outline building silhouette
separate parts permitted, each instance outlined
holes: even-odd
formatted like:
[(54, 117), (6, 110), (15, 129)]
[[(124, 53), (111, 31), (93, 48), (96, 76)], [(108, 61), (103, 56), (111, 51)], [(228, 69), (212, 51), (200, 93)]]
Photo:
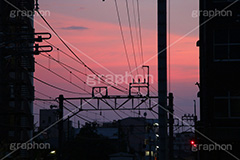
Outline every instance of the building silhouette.
[[(39, 120), (40, 124), (39, 128), (39, 132), (44, 131), (41, 135), (42, 136), (42, 140), (51, 144), (51, 148), (55, 150), (58, 146), (59, 130), (58, 124), (54, 124), (59, 120), (59, 110), (57, 109), (40, 109), (40, 115)], [(72, 121), (67, 118), (68, 119), (64, 119), (63, 124), (63, 137), (64, 135), (63, 141), (66, 142), (74, 139), (75, 135), (74, 131), (78, 129), (72, 127)], [(51, 127), (45, 131), (44, 130), (50, 126), (53, 125), (52, 127)]]
[[(0, 157), (6, 156), (9, 152), (9, 145), (12, 143), (24, 143), (31, 139), (33, 132), (33, 114), (32, 116), (34, 95), (33, 80), (32, 76), (34, 71), (33, 47), (34, 39), (33, 14), (25, 15), (28, 13), (34, 13), (34, 0), (9, 0), (7, 1), (0, 1), (0, 129)], [(7, 158), (21, 159), (30, 158), (31, 154), (30, 151), (20, 149)], [(22, 12), (26, 13), (22, 14)]]
[[(148, 160), (150, 159), (154, 159), (155, 156), (156, 158), (156, 153), (157, 139), (156, 135), (158, 132), (158, 126), (156, 126), (156, 125), (158, 121), (157, 119), (147, 119), (144, 117), (127, 117), (129, 118), (125, 118), (113, 123), (103, 123), (103, 125), (98, 127), (97, 129), (97, 133), (109, 138), (110, 139), (114, 140), (118, 139), (117, 146), (121, 146), (119, 142), (125, 142), (123, 143), (127, 145), (123, 148), (125, 148), (127, 152), (133, 154), (137, 160), (144, 159)], [(117, 153), (112, 156), (112, 159), (117, 157), (117, 155), (121, 158), (121, 154)], [(124, 151), (120, 150), (120, 153)], [(131, 154), (130, 157), (126, 156), (131, 159)]]
[[(227, 151), (217, 149), (210, 151), (199, 150), (196, 156), (199, 159), (221, 159), (226, 160), (235, 159), (240, 157), (240, 103), (240, 76), (238, 76), (240, 71), (240, 9), (239, 11), (240, 5), (239, 1), (229, 0), (200, 0), (200, 41), (197, 43), (200, 48), (200, 121), (197, 128), (201, 133), (197, 132), (197, 143), (202, 144), (212, 144), (216, 143), (223, 146), (228, 144), (232, 144), (232, 149)], [(210, 12), (215, 14), (205, 14)]]

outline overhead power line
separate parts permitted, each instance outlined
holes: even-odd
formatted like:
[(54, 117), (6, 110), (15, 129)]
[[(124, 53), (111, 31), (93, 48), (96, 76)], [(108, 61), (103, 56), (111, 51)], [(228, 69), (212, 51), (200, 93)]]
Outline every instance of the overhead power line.
[(91, 72), (104, 82), (113, 88), (119, 91), (126, 93), (127, 92), (120, 89), (105, 81), (102, 77), (97, 74), (87, 65), (76, 55), (73, 51), (64, 41), (58, 34), (51, 26), (47, 21), (41, 14), (37, 9), (37, 12), (43, 20), (52, 31), (64, 45), (77, 59), (77, 60), (83, 64), (84, 66), (85, 67)]
[(138, 32), (139, 29), (138, 28), (136, 15), (135, 2), (134, 1), (136, 0), (132, 0), (133, 15), (134, 21), (135, 32), (137, 33), (135, 33), (136, 37), (137, 45), (139, 57), (139, 62), (143, 64), (141, 53), (140, 47), (139, 36), (139, 30)]
[(51, 56), (51, 55), (46, 53), (47, 55), (47, 56), (42, 54), (40, 55), (45, 57), (51, 59), (56, 62), (59, 63), (59, 64), (71, 69), (85, 76), (89, 76), (87, 74), (82, 72), (75, 68), (71, 67), (72, 66), (65, 64), (67, 63), (63, 63), (62, 61), (57, 60)]
[(131, 67), (128, 55), (126, 44), (123, 32), (121, 20), (119, 11), (118, 6), (117, 0), (115, 0), (115, 7), (117, 15), (119, 26), (122, 39), (123, 44), (126, 57), (129, 69), (129, 73), (131, 73), (132, 70)]
[(135, 49), (133, 36), (131, 24), (131, 20), (129, 11), (128, 0), (126, 0), (126, 6), (128, 18), (128, 21), (130, 34), (132, 47), (134, 58), (135, 65), (138, 76), (139, 75), (137, 62), (136, 57)]
[(67, 93), (75, 94), (80, 95), (86, 95), (86, 93), (75, 92), (64, 89), (51, 84), (40, 79), (27, 72), (27, 70), (25, 68), (21, 67), (23, 70), (23, 72), (24, 70), (26, 74), (27, 74), (34, 79), (46, 85), (58, 90), (63, 91)]
[[(88, 75), (87, 74), (82, 72), (75, 68), (71, 67), (71, 66), (66, 64), (61, 61), (57, 60), (51, 56), (51, 55), (46, 52), (45, 53), (49, 56), (47, 56), (40, 54), (43, 56), (47, 58), (50, 58), (61, 65), (62, 65), (66, 66), (63, 68), (67, 67), (83, 75), (88, 77)], [(65, 52), (60, 49), (51, 43), (47, 41), (45, 42), (47, 43), (62, 53), (78, 63), (80, 63), (82, 66), (82, 63), (81, 63), (71, 56), (69, 55)], [(107, 85), (108, 85), (110, 84), (105, 81), (108, 80), (108, 81), (112, 81), (111, 79), (107, 78), (103, 75), (101, 75), (102, 77), (106, 79), (106, 80), (104, 80), (100, 79), (102, 82), (103, 83)], [(114, 82), (113, 83), (113, 84), (118, 86), (124, 89), (125, 91), (122, 90), (122, 92), (126, 93), (126, 92), (128, 89), (123, 86), (118, 84)], [(100, 75), (100, 73), (97, 73), (99, 72), (93, 70), (96, 74)], [(81, 81), (85, 84), (87, 83), (82, 80)]]
[[(121, 92), (127, 93), (125, 92), (128, 90), (128, 89), (123, 86), (116, 83), (110, 79), (105, 77), (104, 75), (100, 75), (102, 76), (100, 80), (103, 81), (101, 82), (107, 85), (109, 85), (109, 83), (105, 81), (108, 80), (106, 81), (112, 81), (113, 84), (122, 88), (125, 90), (126, 90), (126, 91), (121, 90)], [(65, 52), (60, 49), (51, 43), (47, 41), (44, 41), (47, 43), (52, 46), (52, 47), (56, 49), (73, 60), (80, 64), (84, 66), (83, 64), (71, 56), (69, 55)], [(55, 59), (54, 61), (57, 61), (55, 62), (60, 63), (68, 67), (69, 68), (70, 68), (86, 76), (88, 76), (87, 74), (80, 71), (70, 66), (65, 64), (66, 63), (60, 62), (61, 61)], [(93, 72), (95, 72), (94, 76), (95, 74), (99, 75), (101, 74), (96, 71), (92, 69)], [(113, 87), (111, 84), (111, 87), (115, 88), (117, 87)], [(98, 76), (97, 76), (98, 78), (100, 77)], [(104, 77), (105, 79), (105, 80), (103, 79)]]
[[(60, 65), (71, 74), (85, 84), (90, 87), (93, 87), (89, 85), (75, 74), (70, 70), (67, 68), (69, 68), (85, 76), (89, 76), (87, 74), (82, 72), (77, 69), (70, 66), (58, 60), (57, 60), (49, 54), (46, 52), (44, 53), (48, 55), (46, 55), (40, 54), (44, 57), (50, 59), (54, 61)], [(92, 79), (96, 80), (98, 79), (94, 78)]]
[(35, 92), (48, 98), (54, 100), (51, 96), (47, 95), (46, 94), (36, 90), (35, 88)]
[[(75, 111), (75, 113), (71, 110), (64, 106), (63, 106), (66, 110), (72, 113), (72, 115), (77, 116), (79, 118), (87, 122), (91, 123), (92, 122), (82, 117), (77, 114), (76, 113)], [(75, 115), (74, 115), (74, 114), (75, 114)]]
[(47, 53), (46, 52), (47, 56), (42, 54), (40, 54), (44, 57), (54, 61), (64, 68), (66, 70), (71, 74), (75, 76), (76, 78), (82, 82), (82, 83), (87, 84), (85, 81), (80, 78), (70, 70), (67, 68), (69, 68), (77, 72), (86, 76), (88, 76), (86, 74), (70, 66), (65, 64), (66, 63), (61, 62), (58, 60), (57, 60), (49, 54)]
[(142, 59), (142, 63), (144, 64), (143, 48), (142, 36), (141, 25), (140, 10), (139, 0), (137, 0), (137, 12), (138, 18), (139, 32), (140, 44)]
[(36, 80), (46, 85), (58, 90), (69, 93), (73, 94), (82, 95), (86, 95), (86, 93), (82, 93), (70, 91), (56, 86), (42, 80), (36, 77), (29, 74), (29, 76), (30, 76)]
[(58, 74), (50, 69), (49, 69), (46, 67), (35, 61), (36, 64), (48, 71), (62, 79), (76, 87), (89, 94), (91, 94), (91, 93), (81, 87), (80, 87), (74, 83), (68, 80), (62, 76)]

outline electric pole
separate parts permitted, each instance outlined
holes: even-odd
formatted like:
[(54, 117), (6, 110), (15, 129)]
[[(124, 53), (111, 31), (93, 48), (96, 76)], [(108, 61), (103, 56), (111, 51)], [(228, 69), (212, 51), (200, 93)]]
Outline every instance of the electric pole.
[(158, 0), (157, 5), (158, 21), (157, 26), (158, 24), (158, 97), (159, 97), (158, 101), (159, 131), (159, 160), (167, 160), (167, 149), (166, 151), (167, 145), (167, 111), (167, 67), (166, 58), (167, 60), (166, 51), (166, 46), (167, 48), (166, 39), (166, 34), (167, 30), (166, 23), (166, 0)]
[(174, 156), (172, 155), (174, 154), (173, 151), (173, 130), (174, 120), (173, 113), (174, 111), (173, 106), (173, 102), (174, 96), (173, 98), (173, 93), (169, 93), (169, 98), (168, 96), (169, 100), (169, 160), (173, 160)]
[(196, 100), (194, 100), (194, 129), (196, 129), (197, 116), (196, 113)]
[(58, 153), (58, 160), (62, 160), (62, 154), (63, 138), (63, 103), (64, 99), (63, 95), (60, 95), (59, 98), (59, 121), (60, 119), (58, 127), (59, 131), (58, 140), (58, 150), (59, 148)]

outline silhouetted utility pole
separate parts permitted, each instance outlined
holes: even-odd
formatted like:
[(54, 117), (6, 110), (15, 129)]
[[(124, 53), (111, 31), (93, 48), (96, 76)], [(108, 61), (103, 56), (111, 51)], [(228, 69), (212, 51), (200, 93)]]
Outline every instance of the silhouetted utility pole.
[(174, 156), (172, 155), (174, 154), (173, 151), (173, 128), (174, 122), (173, 111), (174, 113), (173, 104), (173, 100), (174, 96), (173, 98), (173, 93), (169, 93), (169, 98), (168, 96), (169, 100), (169, 160), (173, 160)]
[(159, 160), (167, 160), (167, 109), (167, 74), (166, 51), (167, 47), (166, 40), (166, 34), (167, 30), (166, 23), (166, 0), (158, 0), (157, 4), (158, 6), (157, 13), (158, 11), (158, 94), (159, 98), (158, 103), (159, 128), (159, 156)]
[(62, 154), (63, 138), (63, 102), (64, 98), (63, 95), (60, 95), (58, 99), (59, 99), (59, 121), (60, 119), (58, 127), (59, 131), (58, 144), (58, 160), (62, 160)]
[(194, 129), (196, 129), (197, 116), (196, 113), (196, 100), (194, 100)]
[[(152, 146), (151, 141), (151, 136), (149, 135), (149, 160), (152, 160), (152, 155), (151, 144)], [(151, 133), (147, 133), (149, 134)]]
[(71, 140), (70, 139), (70, 134), (69, 136), (70, 132), (70, 117), (68, 115), (67, 122), (67, 141)]
[[(196, 100), (192, 100), (194, 101), (194, 130), (195, 136), (195, 140), (197, 140), (196, 129), (197, 118), (196, 111)], [(196, 152), (195, 155), (195, 160), (199, 160), (199, 152)]]

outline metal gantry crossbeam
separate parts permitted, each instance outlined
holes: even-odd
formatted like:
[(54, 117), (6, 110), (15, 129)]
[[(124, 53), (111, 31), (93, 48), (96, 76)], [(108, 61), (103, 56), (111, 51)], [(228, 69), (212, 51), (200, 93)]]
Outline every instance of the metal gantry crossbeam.
[[(152, 110), (156, 107), (158, 106), (157, 101), (158, 96), (141, 96), (137, 95), (133, 96), (119, 96), (115, 95), (117, 96), (112, 96), (92, 97), (86, 97), (68, 98), (64, 98), (64, 101), (65, 99), (68, 103), (71, 100), (79, 100), (79, 106), (76, 106), (82, 111), (92, 111), (97, 110), (95, 111), (102, 110), (100, 111), (117, 110), (137, 110), (135, 109), (142, 110)], [(102, 108), (103, 104), (106, 107)], [(155, 100), (155, 101), (153, 100), (154, 98)], [(143, 106), (144, 104), (144, 108)]]

